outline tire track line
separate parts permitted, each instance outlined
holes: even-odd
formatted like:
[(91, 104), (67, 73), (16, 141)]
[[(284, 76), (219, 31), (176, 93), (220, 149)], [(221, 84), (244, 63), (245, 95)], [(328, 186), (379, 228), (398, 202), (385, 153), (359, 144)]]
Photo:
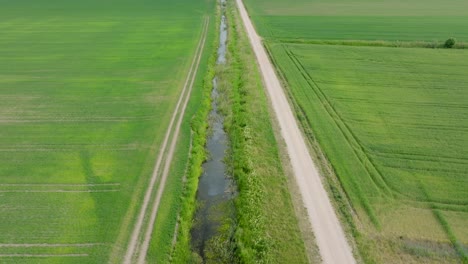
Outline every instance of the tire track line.
[(37, 244), (0, 244), (0, 248), (20, 248), (39, 247), (45, 247), (43, 248), (52, 247), (92, 247), (97, 246), (106, 245), (106, 243), (91, 243), (71, 244), (54, 244), (44, 243), (41, 243)]
[(199, 52), (196, 64), (190, 83), (189, 87), (188, 94), (185, 99), (184, 103), (183, 108), (179, 117), (174, 135), (172, 139), (167, 159), (165, 160), (164, 169), (162, 175), (160, 186), (157, 191), (157, 194), (155, 202), (153, 206), (149, 225), (148, 226), (142, 246), (138, 255), (138, 259), (137, 263), (142, 264), (144, 263), (150, 242), (152, 232), (162, 194), (163, 194), (165, 183), (167, 179), (169, 172), (170, 167), (175, 151), (176, 145), (184, 115), (190, 96), (196, 77), (202, 56), (204, 47), (206, 41), (207, 29), (209, 22), (207, 18), (202, 39), (202, 43)]
[(108, 192), (118, 192), (121, 190), (117, 189), (107, 189), (103, 190), (0, 190), (0, 193), (89, 193)]
[(27, 183), (23, 184), (10, 184), (6, 183), (4, 184), (0, 184), (0, 186), (13, 187), (86, 187), (105, 186), (119, 186), (122, 184), (118, 183), (108, 183), (88, 184), (79, 184), (81, 183), (75, 184), (50, 184), (44, 183), (46, 184), (40, 183), (36, 183), (38, 184), (33, 183), (31, 184)]
[[(201, 37), (198, 44), (194, 58), (193, 58), (189, 73), (185, 81), (184, 87), (178, 101), (169, 125), (153, 171), (150, 182), (146, 191), (142, 206), (139, 213), (137, 221), (133, 230), (127, 250), (122, 263), (131, 264), (134, 256), (137, 251), (139, 238), (143, 227), (145, 218), (147, 218), (147, 212), (151, 197), (154, 195), (154, 187), (159, 174), (161, 165), (167, 151), (169, 156), (166, 160), (162, 179), (157, 190), (157, 196), (152, 209), (150, 220), (146, 228), (145, 237), (145, 242), (139, 253), (145, 252), (144, 256), (138, 259), (143, 258), (143, 262), (149, 245), (148, 232), (150, 238), (155, 218), (159, 204), (160, 199), (163, 191), (169, 168), (167, 164), (171, 163), (181, 123), (190, 95), (199, 65), (206, 38), (209, 21), (209, 18), (205, 18), (202, 31)], [(167, 150), (168, 144), (172, 134), (172, 140), (169, 150)], [(179, 116), (174, 133), (174, 126), (177, 116)]]

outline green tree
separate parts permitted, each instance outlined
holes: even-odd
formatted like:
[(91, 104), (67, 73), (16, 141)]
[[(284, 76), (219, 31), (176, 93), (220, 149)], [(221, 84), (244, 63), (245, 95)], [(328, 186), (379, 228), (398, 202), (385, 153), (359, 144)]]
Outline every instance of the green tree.
[(454, 38), (450, 38), (446, 40), (444, 46), (444, 48), (451, 48), (455, 45), (456, 41), (456, 39)]

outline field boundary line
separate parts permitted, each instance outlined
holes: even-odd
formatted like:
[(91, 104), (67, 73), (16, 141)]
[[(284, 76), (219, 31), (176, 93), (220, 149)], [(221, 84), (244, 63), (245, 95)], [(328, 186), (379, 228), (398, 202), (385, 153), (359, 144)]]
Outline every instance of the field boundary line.
[[(434, 49), (445, 49), (443, 41), (419, 41), (415, 40), (411, 41), (391, 40), (361, 40), (357, 39), (343, 40), (321, 39), (314, 39), (292, 38), (277, 38), (272, 35), (267, 40), (274, 43), (280, 43), (296, 45), (322, 45), (339, 46), (362, 47), (387, 48), (405, 48)], [(451, 49), (468, 49), (468, 42), (459, 42)]]
[(116, 192), (121, 191), (118, 189), (111, 189), (107, 190), (0, 190), (0, 193), (88, 193), (107, 192)]
[(23, 257), (34, 258), (40, 258), (59, 257), (89, 257), (89, 254), (0, 254), (0, 258), (9, 258), (20, 257), (25, 258)]
[(45, 184), (40, 183), (36, 184), (31, 183), (21, 184), (10, 184), (6, 183), (4, 184), (0, 184), (0, 188), (1, 186), (10, 187), (24, 187), (22, 186), (29, 187), (80, 187), (109, 186), (119, 186), (122, 184), (118, 183), (109, 183), (89, 184), (49, 184), (45, 183)]
[(83, 148), (74, 147), (68, 148), (62, 148), (64, 147), (58, 148), (0, 148), (0, 152), (72, 152), (81, 150), (86, 149), (92, 149), (98, 151), (134, 151), (139, 149), (143, 149), (144, 148), (132, 147), (113, 147), (115, 148), (109, 147), (88, 147), (84, 146)]
[[(143, 204), (138, 215), (137, 221), (133, 229), (128, 247), (124, 257), (122, 263), (128, 264), (132, 264), (132, 259), (136, 252), (138, 240), (146, 217), (147, 217), (147, 212), (151, 197), (154, 195), (154, 188), (159, 174), (160, 168), (167, 150), (167, 146), (171, 136), (173, 136), (174, 124), (178, 115), (183, 116), (183, 114), (180, 109), (185, 97), (188, 97), (188, 87), (191, 82), (191, 78), (195, 68), (199, 68), (196, 64), (198, 60), (198, 54), (202, 45), (208, 27), (209, 18), (205, 18), (202, 25), (201, 35), (187, 76), (181, 93), (174, 111), (164, 139), (163, 144), (159, 151), (157, 160), (147, 189), (144, 197)], [(185, 110), (185, 105), (181, 107)], [(159, 184), (159, 189), (162, 184)]]
[(20, 248), (39, 247), (90, 247), (106, 245), (106, 243), (92, 243), (72, 244), (52, 244), (44, 243), (30, 244), (24, 243), (26, 244), (0, 244), (0, 248)]

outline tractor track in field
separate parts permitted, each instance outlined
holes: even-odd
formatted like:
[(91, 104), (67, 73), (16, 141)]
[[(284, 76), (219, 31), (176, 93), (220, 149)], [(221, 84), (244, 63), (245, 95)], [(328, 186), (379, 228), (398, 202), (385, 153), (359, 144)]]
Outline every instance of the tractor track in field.
[(0, 257), (11, 258), (50, 258), (55, 257), (59, 258), (68, 257), (74, 257), (72, 258), (79, 257), (89, 257), (89, 255), (87, 254), (0, 254)]
[(308, 149), (303, 135), (296, 120), (280, 81), (263, 45), (261, 39), (257, 34), (242, 0), (236, 0), (244, 26), (254, 52), (262, 74), (266, 91), (268, 95), (278, 123), (281, 131), (281, 135), (286, 143), (286, 150), (290, 159), (290, 163), (303, 200), (304, 206), (307, 210), (310, 222), (323, 263), (356, 263), (352, 250), (350, 246), (326, 191), (323, 185), (317, 168), (314, 164)]
[(60, 247), (92, 247), (97, 246), (106, 245), (106, 243), (89, 243), (69, 244), (60, 244), (40, 243), (35, 243), (37, 244), (30, 243), (27, 243), (23, 244), (0, 244), (0, 248), (27, 248), (34, 247), (39, 248)]
[[(200, 39), (181, 93), (170, 121), (162, 146), (159, 151), (154, 169), (144, 196), (143, 203), (138, 214), (138, 217), (133, 228), (126, 252), (124, 257), (122, 263), (126, 264), (137, 263), (144, 263), (151, 239), (154, 224), (157, 214), (161, 198), (164, 191), (165, 183), (169, 173), (169, 169), (173, 158), (182, 122), (195, 80), (205, 45), (208, 29), (209, 19), (207, 16), (204, 21)], [(155, 188), (156, 183), (159, 179), (159, 185)]]

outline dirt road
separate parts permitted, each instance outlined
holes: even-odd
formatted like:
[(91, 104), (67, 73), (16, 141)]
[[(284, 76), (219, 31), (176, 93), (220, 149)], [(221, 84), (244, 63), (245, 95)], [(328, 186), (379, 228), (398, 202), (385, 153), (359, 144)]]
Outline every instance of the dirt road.
[(281, 134), (286, 144), (288, 153), (295, 177), (301, 193), (305, 207), (306, 207), (320, 253), (324, 263), (334, 263), (339, 264), (352, 263), (356, 262), (333, 207), (323, 186), (317, 169), (313, 162), (304, 139), (280, 82), (263, 46), (260, 38), (257, 34), (243, 3), (242, 0), (237, 0), (237, 2), (243, 22), (260, 67), (266, 89), (270, 99), (281, 130)]
[[(130, 239), (123, 263), (128, 264), (135, 263), (144, 264), (149, 246), (153, 229), (162, 195), (164, 191), (165, 184), (173, 157), (185, 110), (189, 100), (200, 62), (205, 44), (208, 30), (209, 18), (206, 18), (204, 22), (200, 40), (182, 91), (173, 114), (161, 148), (157, 158), (155, 167), (146, 191), (142, 205)], [(157, 188), (154, 188), (158, 178), (160, 183)], [(163, 168), (161, 167), (164, 160)]]

